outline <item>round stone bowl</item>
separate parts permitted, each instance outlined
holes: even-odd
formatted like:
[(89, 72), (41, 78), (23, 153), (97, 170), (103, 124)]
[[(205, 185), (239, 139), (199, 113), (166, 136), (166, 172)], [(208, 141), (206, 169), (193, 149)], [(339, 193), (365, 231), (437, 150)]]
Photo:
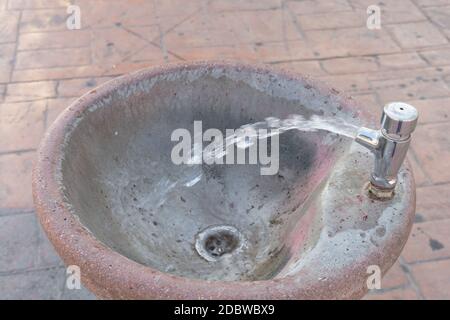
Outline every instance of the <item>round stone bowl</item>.
[(261, 175), (260, 164), (175, 164), (170, 156), (176, 141), (170, 138), (175, 129), (183, 128), (192, 131), (194, 121), (202, 120), (203, 130), (215, 128), (223, 132), (272, 117), (283, 119), (294, 113), (308, 119), (315, 117), (338, 120), (351, 126), (378, 126), (365, 107), (335, 90), (305, 77), (262, 66), (227, 62), (198, 62), (151, 68), (115, 79), (89, 92), (70, 105), (52, 125), (42, 142), (33, 175), (34, 202), (43, 228), (66, 265), (79, 266), (83, 284), (101, 299), (340, 299), (361, 298), (367, 291), (367, 279), (375, 269), (384, 274), (398, 258), (411, 229), (415, 207), (415, 188), (412, 173), (407, 163), (401, 168), (395, 194), (392, 199), (381, 201), (368, 196), (366, 185), (373, 166), (373, 156), (350, 138), (327, 131), (289, 131), (279, 135), (279, 167), (276, 174)]

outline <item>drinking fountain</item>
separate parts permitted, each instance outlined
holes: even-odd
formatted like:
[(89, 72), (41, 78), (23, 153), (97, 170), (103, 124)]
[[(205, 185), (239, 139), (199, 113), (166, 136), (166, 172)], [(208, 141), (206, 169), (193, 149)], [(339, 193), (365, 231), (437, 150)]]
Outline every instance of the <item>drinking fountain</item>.
[[(369, 289), (367, 283), (375, 267), (384, 275), (398, 258), (411, 230), (415, 211), (415, 184), (410, 165), (404, 158), (417, 118), (415, 108), (403, 103), (388, 104), (384, 109), (380, 130), (366, 129), (378, 126), (368, 108), (353, 98), (309, 77), (256, 64), (209, 61), (156, 66), (114, 79), (88, 92), (70, 105), (50, 127), (39, 149), (33, 176), (33, 193), (36, 210), (44, 230), (66, 265), (77, 265), (80, 269), (82, 283), (100, 299), (353, 299), (363, 297)], [(214, 164), (183, 165), (173, 163), (171, 134), (180, 127), (191, 131), (194, 121), (202, 121), (203, 129), (215, 128), (222, 132), (269, 118), (287, 119), (292, 113), (307, 119), (332, 119), (355, 128), (354, 139), (325, 130), (287, 131), (279, 135), (279, 171), (272, 175), (261, 175), (260, 165)]]

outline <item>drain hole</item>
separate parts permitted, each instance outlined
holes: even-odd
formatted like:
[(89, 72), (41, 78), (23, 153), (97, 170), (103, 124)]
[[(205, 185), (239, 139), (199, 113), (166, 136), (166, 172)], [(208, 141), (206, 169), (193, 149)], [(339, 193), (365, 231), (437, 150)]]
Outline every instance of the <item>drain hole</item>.
[(214, 226), (206, 229), (198, 234), (197, 237), (195, 247), (198, 253), (204, 258), (209, 261), (216, 261), (222, 256), (233, 252), (242, 245), (242, 237), (238, 230), (231, 226)]
[(221, 255), (232, 252), (239, 244), (239, 240), (232, 234), (225, 230), (220, 230), (216, 234), (208, 236), (205, 240), (205, 246), (209, 254), (215, 257), (223, 256)]

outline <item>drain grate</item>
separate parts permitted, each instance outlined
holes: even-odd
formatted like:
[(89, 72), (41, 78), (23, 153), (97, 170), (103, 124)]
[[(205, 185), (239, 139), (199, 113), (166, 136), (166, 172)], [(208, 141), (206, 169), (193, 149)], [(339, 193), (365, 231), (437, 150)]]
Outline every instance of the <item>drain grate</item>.
[(197, 234), (195, 246), (196, 250), (202, 257), (208, 261), (218, 261), (223, 255), (232, 253), (242, 246), (242, 235), (234, 226), (214, 226), (208, 228)]

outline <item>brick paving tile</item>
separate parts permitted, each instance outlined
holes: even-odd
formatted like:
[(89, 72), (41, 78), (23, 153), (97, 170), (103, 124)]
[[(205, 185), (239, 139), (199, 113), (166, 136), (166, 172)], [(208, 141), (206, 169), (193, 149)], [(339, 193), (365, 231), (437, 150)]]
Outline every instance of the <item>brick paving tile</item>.
[(0, 275), (0, 295), (4, 299), (33, 300), (48, 299), (52, 300), (60, 298), (66, 280), (65, 275), (65, 268), (58, 267), (60, 268), (50, 268), (46, 269), (14, 274), (4, 275)]
[(33, 207), (31, 187), (31, 175), (33, 163), (35, 159), (35, 152), (23, 152), (25, 153), (13, 154), (8, 154), (0, 155), (0, 204), (1, 202), (0, 213), (4, 210), (8, 211), (29, 210)]
[(324, 70), (331, 74), (340, 74), (359, 73), (372, 72), (378, 70), (378, 65), (375, 57), (351, 57), (349, 58), (345, 58), (329, 59), (321, 61)]
[(78, 66), (90, 64), (91, 61), (90, 48), (65, 48), (61, 49), (56, 49), (25, 51), (20, 51), (17, 53), (16, 70), (25, 69), (29, 69), (48, 68), (68, 66)]
[(34, 213), (28, 213), (26, 214), (19, 214), (4, 216), (0, 216), (0, 240), (2, 245), (0, 247), (0, 275), (17, 269), (26, 270), (34, 267), (37, 257), (37, 250), (39, 243), (39, 234), (36, 219)]
[(417, 294), (413, 288), (409, 287), (407, 288), (402, 288), (391, 290), (379, 292), (375, 291), (368, 294), (364, 297), (364, 300), (418, 300), (419, 298)]
[(27, 33), (23, 34), (19, 37), (18, 48), (19, 51), (28, 50), (55, 49), (88, 47), (90, 47), (91, 35), (88, 30), (64, 30), (66, 31), (48, 32), (43, 32)]
[(11, 83), (7, 85), (7, 90), (5, 98), (5, 102), (22, 102), (35, 101), (42, 100), (49, 97), (55, 97), (57, 92), (57, 81), (40, 81), (38, 82), (31, 82), (15, 83)]
[(20, 33), (31, 32), (58, 31), (63, 31), (67, 30), (66, 20), (67, 18), (66, 8), (55, 8), (51, 9), (31, 10), (23, 10), (21, 19), (20, 24)]
[(21, 9), (28, 9), (59, 8), (64, 8), (70, 5), (71, 1), (69, 0), (14, 0), (12, 1), (8, 1), (8, 9), (18, 10)]
[(330, 29), (347, 28), (362, 27), (366, 26), (366, 21), (367, 17), (366, 12), (361, 10), (357, 12), (353, 11), (331, 12), (306, 15), (300, 15), (296, 17), (296, 20), (303, 30), (307, 31), (310, 30), (321, 30)]
[[(445, 185), (426, 186), (417, 188), (417, 198), (416, 215), (420, 215), (421, 218), (427, 221), (438, 219), (450, 219), (450, 184), (443, 184)], [(448, 231), (450, 232), (450, 228)]]
[(416, 2), (419, 6), (423, 7), (434, 6), (440, 6), (447, 5), (449, 4), (449, 0), (416, 0)]
[(34, 102), (8, 103), (0, 104), (0, 135), (2, 138), (0, 141), (0, 152), (4, 152), (17, 150), (32, 149), (36, 147), (44, 133), (45, 125), (45, 113), (46, 105), (45, 101), (38, 101)]
[(416, 280), (425, 299), (443, 299), (450, 300), (450, 259), (447, 260), (430, 262), (416, 265), (412, 267), (412, 272)]
[(108, 77), (94, 78), (90, 77), (92, 78), (88, 78), (65, 80), (60, 80), (58, 86), (58, 97), (78, 97), (107, 81), (114, 77)]
[(425, 59), (430, 62), (430, 64), (437, 66), (446, 65), (450, 65), (450, 48), (445, 48), (443, 49), (431, 50), (421, 51), (420, 54)]
[(407, 23), (403, 24), (391, 25), (387, 27), (392, 33), (401, 46), (406, 49), (418, 48), (432, 46), (443, 45), (448, 44), (446, 37), (442, 34), (436, 26), (429, 22), (420, 22), (416, 23)]
[(424, 124), (440, 122), (446, 122), (450, 121), (450, 97), (444, 97), (446, 98), (441, 98), (422, 100), (414, 100), (409, 102), (419, 111), (420, 117), (420, 124)]
[(436, 259), (449, 258), (450, 256), (450, 238), (447, 236), (450, 229), (450, 219), (445, 220), (437, 220), (418, 223), (414, 225), (409, 239), (402, 253), (402, 255), (407, 263), (411, 263)]
[(10, 74), (13, 66), (14, 58), (14, 53), (15, 45), (13, 44), (0, 44), (0, 83), (7, 83), (10, 79)]
[(1, 12), (0, 10), (0, 43), (9, 42), (15, 42), (16, 40), (16, 36), (18, 28), (18, 24), (20, 13), (18, 12), (7, 12), (5, 11)]
[(398, 46), (387, 32), (383, 30), (375, 33), (364, 27), (362, 28), (354, 28), (342, 29), (306, 31), (305, 36), (308, 40), (310, 45), (320, 58), (335, 57), (340, 57), (350, 55), (361, 55), (389, 53), (395, 53), (401, 51)]
[(427, 65), (426, 60), (422, 59), (420, 55), (414, 52), (409, 53), (405, 53), (391, 54), (379, 55), (377, 58), (381, 70), (400, 70), (405, 69), (426, 67)]
[(450, 38), (450, 5), (446, 6), (434, 7), (430, 7), (424, 9), (424, 10), (432, 22), (445, 34), (446, 34), (447, 38)]
[(371, 5), (376, 5), (380, 7), (381, 11), (381, 22), (382, 26), (385, 24), (396, 24), (408, 22), (412, 22), (423, 21), (427, 19), (427, 18), (415, 4), (412, 0), (384, 0), (380, 1), (366, 0), (349, 0), (350, 4), (358, 11), (360, 11), (363, 16), (365, 21), (367, 17), (366, 10)]
[(372, 88), (378, 92), (381, 102), (386, 103), (391, 101), (402, 100), (406, 101), (418, 99), (422, 99), (438, 97), (444, 97), (450, 95), (450, 90), (445, 82), (437, 77), (428, 77), (418, 76), (414, 78), (410, 78), (388, 79), (371, 81)]
[(415, 156), (414, 152), (411, 148), (408, 151), (407, 155), (407, 159), (411, 166), (413, 170), (414, 177), (416, 185), (416, 187), (427, 185), (431, 183), (429, 178), (422, 167), (419, 163), (416, 156)]
[(285, 62), (279, 63), (272, 65), (275, 67), (281, 68), (292, 71), (293, 72), (297, 72), (301, 74), (315, 76), (321, 76), (326, 75), (326, 73), (322, 68), (319, 62), (317, 61), (297, 61), (295, 62)]
[(349, 11), (353, 9), (348, 2), (349, 1), (343, 0), (330, 1), (324, 0), (306, 0), (304, 1), (287, 1), (287, 7), (291, 10), (296, 14), (301, 15), (305, 15), (319, 13), (330, 12)]
[(417, 127), (414, 138), (411, 143), (413, 149), (425, 171), (433, 183), (441, 183), (450, 182), (450, 162), (443, 159), (450, 159), (450, 138), (448, 134), (450, 131), (450, 123), (439, 123), (437, 124), (430, 124)]
[(72, 103), (75, 99), (76, 98), (58, 98), (54, 99), (48, 99), (47, 102), (46, 129), (47, 128), (55, 121), (58, 115)]

